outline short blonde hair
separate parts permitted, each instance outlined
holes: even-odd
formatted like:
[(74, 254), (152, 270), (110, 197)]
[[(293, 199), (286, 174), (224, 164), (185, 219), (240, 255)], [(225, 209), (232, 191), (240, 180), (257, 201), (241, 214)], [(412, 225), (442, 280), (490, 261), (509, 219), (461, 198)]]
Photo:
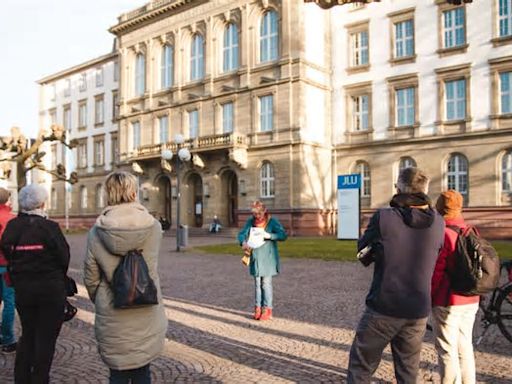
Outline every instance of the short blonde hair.
[(120, 171), (115, 171), (108, 175), (105, 181), (105, 187), (108, 205), (117, 205), (137, 201), (138, 189), (138, 182), (136, 177), (128, 172)]

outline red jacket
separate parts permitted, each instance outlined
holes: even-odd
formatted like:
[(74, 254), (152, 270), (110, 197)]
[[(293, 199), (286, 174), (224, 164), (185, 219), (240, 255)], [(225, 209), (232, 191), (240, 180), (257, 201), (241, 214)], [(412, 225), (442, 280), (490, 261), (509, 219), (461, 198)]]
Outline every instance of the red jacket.
[[(6, 227), (8, 222), (16, 216), (11, 213), (11, 207), (8, 206), (4, 204), (0, 204), (0, 239)], [(3, 253), (0, 248), (0, 267), (5, 266), (7, 266), (7, 261)]]
[(440, 252), (437, 260), (432, 278), (432, 290), (431, 294), (432, 300), (432, 306), (448, 306), (470, 304), (479, 302), (479, 296), (464, 296), (453, 293), (450, 288), (450, 282), (448, 272), (454, 268), (455, 259), (454, 254), (458, 234), (447, 226), (457, 226), (463, 228), (467, 228), (463, 218), (461, 217), (454, 219), (445, 219), (446, 224), (443, 247)]

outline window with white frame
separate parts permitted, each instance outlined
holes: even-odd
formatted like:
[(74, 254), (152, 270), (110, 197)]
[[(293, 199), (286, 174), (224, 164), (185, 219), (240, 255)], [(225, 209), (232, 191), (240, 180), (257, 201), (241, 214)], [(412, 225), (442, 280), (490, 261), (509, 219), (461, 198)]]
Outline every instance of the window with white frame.
[(135, 121), (133, 122), (132, 123), (132, 149), (134, 150), (141, 146), (141, 125), (139, 121)]
[(278, 16), (277, 12), (273, 11), (267, 11), (263, 16), (261, 21), (260, 30), (260, 62), (266, 62), (270, 61), (277, 60), (278, 56), (278, 44), (279, 40), (278, 23)]
[(414, 25), (413, 20), (404, 20), (406, 21), (399, 22), (395, 24), (395, 58), (409, 57), (414, 55)]
[(78, 127), (84, 129), (87, 125), (87, 101), (85, 100), (79, 103), (78, 118)]
[(50, 98), (50, 101), (55, 101), (56, 99), (56, 85), (57, 84), (53, 83), (49, 85), (48, 90)]
[(136, 55), (135, 70), (135, 96), (141, 96), (144, 94), (145, 90), (146, 64), (145, 61), (145, 55), (141, 53)]
[(49, 111), (50, 126), (51, 125), (56, 124), (57, 118), (57, 113), (56, 109), (53, 109)]
[(103, 166), (104, 164), (104, 141), (102, 140), (98, 140), (94, 142), (94, 160), (95, 166)]
[(96, 200), (96, 208), (99, 209), (104, 208), (105, 206), (105, 202), (104, 189), (103, 184), (98, 184), (96, 187), (96, 192), (95, 196)]
[(503, 72), (499, 74), (500, 82), (500, 114), (508, 114), (512, 113), (512, 72)]
[(159, 130), (159, 141), (162, 145), (163, 144), (167, 143), (169, 140), (169, 119), (167, 115), (165, 115), (158, 118)]
[(450, 157), (447, 166), (447, 188), (456, 190), (463, 196), (465, 201), (467, 200), (468, 192), (468, 161), (463, 155), (459, 154), (455, 154)]
[(65, 82), (63, 93), (64, 97), (69, 97), (71, 94), (71, 79), (66, 79)]
[(466, 117), (466, 79), (457, 79), (459, 80), (445, 81), (445, 119), (449, 121), (458, 120), (464, 120)]
[(369, 52), (368, 31), (366, 30), (355, 32), (350, 34), (350, 45), (351, 49), (350, 60), (350, 66), (353, 67), (365, 65), (369, 65)]
[(173, 85), (174, 57), (174, 49), (172, 45), (167, 44), (163, 46), (161, 56), (160, 76), (161, 82), (161, 88), (163, 89), (171, 87)]
[(465, 43), (465, 12), (463, 7), (453, 9), (449, 10), (443, 12), (443, 48), (452, 48), (464, 45)]
[(399, 162), (399, 172), (406, 168), (415, 167), (417, 166), (416, 162), (413, 158), (409, 157), (402, 157)]
[(233, 23), (229, 23), (226, 27), (224, 31), (223, 61), (223, 71), (226, 72), (234, 70), (238, 68), (239, 49), (239, 45), (238, 30), (237, 25)]
[(360, 161), (356, 163), (355, 169), (355, 173), (359, 173), (361, 177), (361, 181), (360, 196), (366, 198), (370, 197), (371, 193), (371, 177), (370, 168), (368, 163), (364, 161)]
[(63, 111), (63, 125), (66, 131), (71, 131), (72, 127), (71, 112), (71, 105), (65, 105)]
[(501, 188), (502, 192), (512, 193), (512, 150), (508, 150), (502, 158), (501, 169), (502, 180), (502, 184)]
[(96, 87), (100, 87), (103, 86), (104, 80), (104, 76), (103, 67), (97, 67), (95, 73), (95, 79)]
[(368, 130), (369, 126), (369, 95), (359, 95), (351, 97), (352, 103), (352, 131), (359, 131)]
[(77, 163), (79, 168), (86, 168), (87, 166), (88, 161), (87, 156), (87, 142), (83, 142), (78, 145), (77, 150)]
[(81, 73), (79, 79), (79, 91), (84, 92), (82, 91), (86, 91), (87, 87), (87, 75), (84, 71), (84, 73)]
[(273, 95), (267, 95), (265, 96), (259, 97), (260, 121), (260, 131), (263, 132), (273, 131)]
[(193, 36), (191, 45), (190, 66), (190, 80), (198, 80), (204, 78), (204, 38), (199, 33)]
[(198, 110), (192, 110), (188, 112), (189, 122), (189, 138), (193, 139), (198, 137), (199, 129), (199, 114)]
[(118, 141), (117, 136), (112, 136), (111, 139), (111, 160), (113, 164), (117, 163), (119, 159), (119, 154)]
[(87, 209), (88, 203), (88, 198), (87, 189), (85, 186), (81, 186), (80, 189), (80, 208), (83, 209)]
[(112, 95), (112, 117), (114, 120), (118, 118), (119, 116), (119, 112), (120, 108), (119, 103), (119, 97), (117, 92), (113, 92)]
[(512, 36), (512, 0), (499, 0), (498, 8), (499, 36), (500, 37)]
[(260, 196), (263, 198), (267, 198), (274, 197), (275, 191), (275, 180), (274, 169), (273, 164), (267, 161), (264, 161), (261, 167), (260, 172)]
[(102, 124), (104, 121), (104, 101), (103, 97), (97, 97), (95, 100), (95, 124)]
[(395, 98), (396, 102), (396, 126), (410, 126), (414, 125), (415, 119), (415, 89), (412, 87), (407, 87), (409, 88), (397, 89)]
[(223, 133), (231, 133), (233, 132), (234, 120), (234, 116), (233, 103), (229, 102), (222, 105), (222, 119)]
[(113, 81), (116, 82), (119, 80), (119, 64), (118, 60), (115, 60), (113, 66)]

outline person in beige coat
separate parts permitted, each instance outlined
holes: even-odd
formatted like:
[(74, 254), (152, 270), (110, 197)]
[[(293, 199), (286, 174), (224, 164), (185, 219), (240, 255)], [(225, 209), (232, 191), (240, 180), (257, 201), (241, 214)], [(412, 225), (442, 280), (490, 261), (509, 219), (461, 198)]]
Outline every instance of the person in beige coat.
[[(110, 384), (128, 383), (130, 379), (133, 384), (146, 384), (151, 382), (149, 365), (160, 353), (164, 344), (167, 322), (162, 301), (158, 272), (158, 258), (162, 234), (161, 225), (142, 205), (137, 202), (138, 184), (134, 176), (126, 172), (114, 172), (107, 176), (105, 183), (108, 205), (102, 212), (88, 235), (87, 252), (84, 267), (84, 282), (90, 298), (95, 305), (95, 333), (101, 358), (110, 369)], [(113, 293), (110, 287), (114, 271), (125, 253), (133, 249), (141, 249), (151, 277), (157, 286), (159, 304), (142, 307), (126, 309), (115, 309), (113, 305)]]

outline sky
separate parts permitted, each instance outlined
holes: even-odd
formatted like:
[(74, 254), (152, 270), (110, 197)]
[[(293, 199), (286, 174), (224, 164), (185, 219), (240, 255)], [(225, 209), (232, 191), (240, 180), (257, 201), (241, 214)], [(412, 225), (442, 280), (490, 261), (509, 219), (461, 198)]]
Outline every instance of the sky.
[(148, 0), (3, 0), (0, 15), (0, 83), (3, 90), (0, 94), (0, 136), (9, 135), (11, 126), (18, 126), (26, 136), (34, 137), (38, 131), (38, 109), (39, 97), (37, 81), (44, 77), (108, 53), (112, 50), (114, 35), (108, 32), (109, 28), (117, 23), (117, 17), (122, 13), (130, 11), (146, 4)]

